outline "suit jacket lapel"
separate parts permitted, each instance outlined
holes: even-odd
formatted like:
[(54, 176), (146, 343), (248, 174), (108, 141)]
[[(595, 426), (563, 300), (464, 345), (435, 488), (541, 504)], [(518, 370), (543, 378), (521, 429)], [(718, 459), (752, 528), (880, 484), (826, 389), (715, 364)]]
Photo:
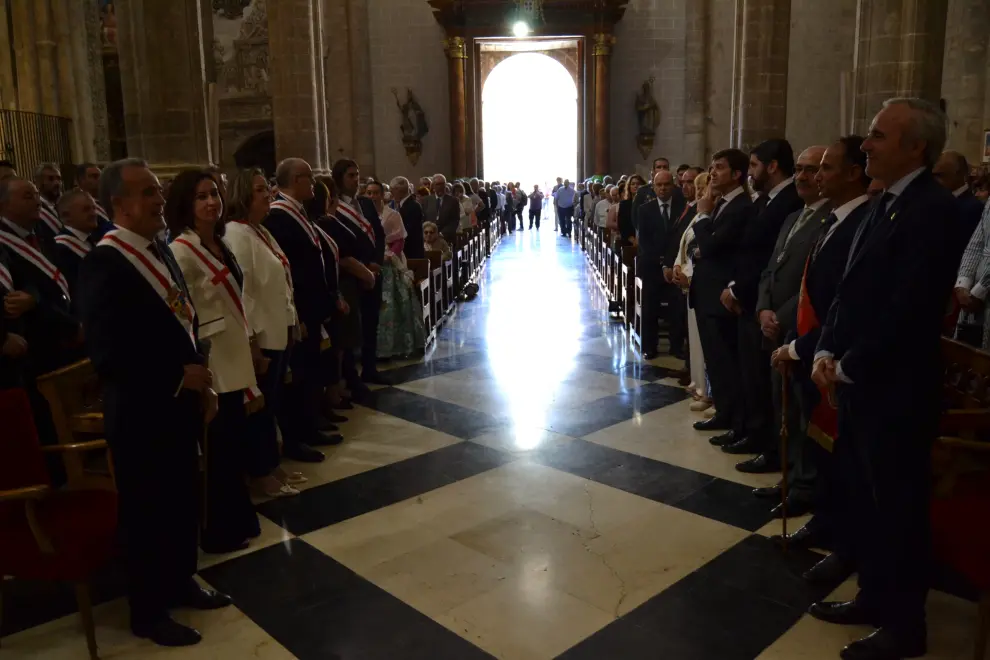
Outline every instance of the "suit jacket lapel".
[[(861, 261), (864, 255), (873, 245), (887, 238), (897, 225), (897, 214), (904, 204), (911, 199), (921, 182), (931, 175), (927, 172), (923, 172), (911, 182), (903, 192), (894, 199), (887, 210), (880, 209), (878, 212), (882, 214), (872, 231), (868, 235), (864, 235), (869, 222), (869, 216), (860, 224), (850, 250), (850, 257), (846, 269), (847, 273)], [(872, 203), (879, 204), (883, 201), (882, 195)], [(871, 214), (876, 210), (875, 207), (870, 209)], [(862, 241), (862, 247), (856, 250)]]

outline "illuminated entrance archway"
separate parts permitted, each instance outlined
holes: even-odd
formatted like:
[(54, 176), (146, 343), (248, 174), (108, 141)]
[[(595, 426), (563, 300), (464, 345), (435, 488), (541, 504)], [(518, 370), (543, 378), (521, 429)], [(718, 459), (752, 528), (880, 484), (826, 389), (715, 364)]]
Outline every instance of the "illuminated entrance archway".
[(549, 56), (538, 53), (520, 53), (503, 60), (490, 72), (482, 91), (482, 111), (484, 170), (486, 180), (519, 181), (528, 193), (536, 183), (545, 191), (559, 177), (576, 181), (577, 167), (577, 105), (578, 91), (570, 74), (564, 66)]

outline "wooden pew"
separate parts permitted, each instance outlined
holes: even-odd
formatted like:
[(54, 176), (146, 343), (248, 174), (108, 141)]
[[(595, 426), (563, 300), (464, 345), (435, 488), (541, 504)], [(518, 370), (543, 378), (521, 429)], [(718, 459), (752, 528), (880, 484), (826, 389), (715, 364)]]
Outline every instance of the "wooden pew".
[(429, 263), (430, 277), (430, 285), (433, 319), (435, 330), (438, 330), (446, 313), (446, 309), (444, 301), (445, 296), (444, 275), (443, 277), (444, 267), (442, 259), (442, 255), (440, 251), (433, 250), (425, 252), (425, 257)]
[(455, 262), (456, 255), (452, 255), (452, 258), (443, 262), (444, 278), (444, 298), (445, 314), (449, 314), (455, 304), (456, 273)]
[(426, 333), (424, 349), (434, 339), (435, 321), (433, 317), (433, 306), (430, 287), (431, 286), (430, 265), (429, 259), (407, 259), (407, 265), (414, 275), (415, 287), (418, 292), (422, 310), (422, 316)]
[(636, 248), (632, 246), (624, 246), (620, 258), (621, 262), (620, 269), (621, 310), (627, 330), (631, 328), (635, 313), (635, 281), (636, 275), (635, 268)]
[[(633, 319), (630, 328), (630, 339), (637, 345), (642, 346), (642, 340), (641, 336), (642, 328), (642, 279), (637, 274), (634, 278), (634, 290)], [(638, 272), (638, 268), (635, 267), (636, 260), (634, 258), (634, 272)]]

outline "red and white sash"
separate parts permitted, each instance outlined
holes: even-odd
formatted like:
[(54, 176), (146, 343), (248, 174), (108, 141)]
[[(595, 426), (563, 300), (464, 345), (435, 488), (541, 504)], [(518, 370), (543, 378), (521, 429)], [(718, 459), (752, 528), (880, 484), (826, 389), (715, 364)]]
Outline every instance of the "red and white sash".
[(6, 245), (12, 251), (30, 263), (58, 285), (66, 299), (70, 299), (68, 282), (63, 273), (38, 250), (19, 237), (6, 232), (0, 232), (0, 244)]
[(206, 249), (196, 245), (186, 237), (178, 237), (173, 242), (181, 244), (188, 248), (196, 258), (201, 268), (209, 280), (226, 300), (228, 306), (235, 311), (243, 326), (250, 334), (239, 286), (230, 269), (221, 261), (217, 260), (215, 256)]
[(145, 253), (146, 251), (132, 245), (122, 238), (120, 230), (113, 230), (105, 235), (97, 245), (107, 246), (117, 250), (130, 263), (146, 282), (150, 285), (172, 312), (175, 318), (187, 333), (194, 346), (196, 343), (193, 328), (194, 311), (191, 303), (173, 280), (170, 272), (161, 261)]
[(338, 204), (338, 210), (340, 215), (363, 232), (368, 238), (372, 245), (376, 245), (376, 239), (374, 229), (372, 225), (364, 216), (360, 209), (356, 209), (345, 201), (340, 200)]
[(40, 215), (41, 219), (51, 230), (55, 235), (61, 232), (63, 228), (63, 224), (58, 217), (57, 210), (43, 199), (40, 206)]
[(314, 246), (320, 248), (318, 237), (314, 226), (303, 213), (298, 210), (289, 200), (280, 197), (271, 203), (270, 208), (284, 211), (298, 223)]
[(12, 276), (5, 264), (0, 263), (0, 288), (8, 292), (13, 292), (14, 288)]
[(111, 223), (109, 216), (106, 211), (99, 202), (94, 200), (95, 209), (97, 214), (100, 219), (108, 223)]
[(316, 224), (316, 229), (326, 242), (334, 256), (335, 269), (339, 279), (339, 248), (335, 241), (321, 228)]
[(92, 249), (92, 245), (86, 241), (79, 238), (77, 236), (66, 233), (62, 233), (55, 236), (55, 240), (58, 244), (68, 248), (75, 254), (83, 259)]
[(269, 250), (280, 262), (284, 270), (287, 284), (290, 292), (293, 291), (293, 287), (290, 262), (273, 237), (262, 227), (258, 227), (244, 221), (238, 220), (234, 220), (239, 224), (243, 225), (255, 234), (265, 245)]

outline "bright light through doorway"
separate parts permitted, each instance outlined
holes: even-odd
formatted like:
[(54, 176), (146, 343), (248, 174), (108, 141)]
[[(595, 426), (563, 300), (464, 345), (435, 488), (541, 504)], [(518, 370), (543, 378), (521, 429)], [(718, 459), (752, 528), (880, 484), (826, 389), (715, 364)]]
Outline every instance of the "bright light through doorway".
[(575, 181), (577, 166), (577, 91), (574, 81), (563, 65), (546, 55), (535, 53), (519, 53), (504, 60), (494, 68), (485, 83), (482, 93), (484, 172), (486, 180), (519, 181), (528, 193), (536, 183), (545, 191), (560, 177)]

